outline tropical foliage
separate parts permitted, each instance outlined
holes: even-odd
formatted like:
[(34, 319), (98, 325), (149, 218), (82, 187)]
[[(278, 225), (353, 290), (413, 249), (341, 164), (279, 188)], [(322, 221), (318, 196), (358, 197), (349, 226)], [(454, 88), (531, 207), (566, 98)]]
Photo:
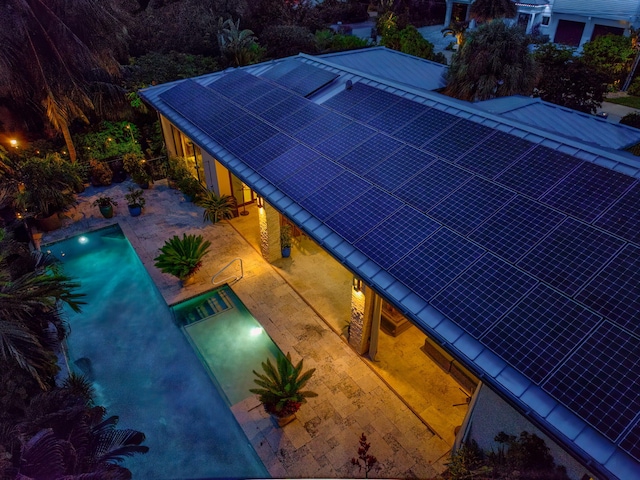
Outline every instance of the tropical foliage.
[(195, 201), (196, 205), (203, 208), (203, 221), (209, 221), (215, 224), (221, 220), (231, 218), (236, 208), (236, 201), (234, 197), (225, 194), (219, 195), (212, 191), (207, 189), (204, 189)]
[(594, 114), (601, 105), (607, 92), (607, 77), (587, 64), (582, 57), (576, 55), (574, 49), (557, 46), (553, 44), (545, 44), (538, 47), (533, 56), (538, 64), (540, 75), (534, 93), (542, 99), (550, 102), (580, 111)]
[(125, 198), (129, 207), (136, 208), (136, 207), (143, 208), (147, 202), (144, 197), (144, 193), (142, 189), (136, 189), (133, 187), (129, 187), (128, 190), (129, 193), (125, 194)]
[(409, 25), (400, 30), (391, 17), (389, 22), (383, 23), (384, 27), (381, 32), (382, 34), (380, 43), (384, 46), (405, 53), (437, 62), (446, 64), (446, 59), (443, 54), (434, 52), (434, 45), (423, 37), (413, 25)]
[(600, 36), (589, 42), (583, 44), (582, 54), (584, 62), (594, 70), (605, 76), (608, 83), (615, 87), (619, 87), (629, 73), (637, 52), (633, 45), (633, 40), (628, 36), (608, 34), (608, 35)]
[(448, 81), (445, 94), (464, 100), (476, 101), (517, 94), (530, 94), (537, 76), (536, 64), (528, 49), (528, 38), (518, 25), (510, 26), (501, 21), (497, 20), (479, 27), (470, 34), (460, 50), (453, 58), (448, 74)]
[(514, 18), (517, 13), (517, 7), (513, 0), (475, 0), (471, 5), (469, 16), (479, 22), (489, 22), (495, 19), (510, 18)]
[(197, 272), (202, 265), (203, 258), (208, 253), (211, 242), (205, 239), (200, 235), (188, 235), (184, 233), (182, 238), (178, 237), (177, 235), (166, 241), (160, 250), (160, 254), (154, 259), (155, 266), (163, 272), (176, 276), (179, 280), (185, 280)]
[(6, 0), (0, 7), (0, 42), (3, 46), (0, 55), (0, 98), (6, 100), (9, 108), (23, 120), (46, 119), (52, 127), (63, 135), (72, 162), (76, 161), (76, 153), (69, 127), (75, 119), (86, 121), (90, 112), (106, 113), (110, 105), (123, 99), (122, 91), (112, 82), (119, 76), (120, 68), (117, 55), (124, 52), (126, 32), (119, 18), (106, 1), (98, 0), (54, 0), (46, 2), (35, 0)]
[(254, 381), (260, 388), (249, 389), (251, 393), (257, 394), (266, 411), (275, 416), (285, 417), (294, 413), (300, 408), (301, 404), (305, 403), (307, 398), (316, 397), (317, 393), (307, 390), (302, 390), (315, 372), (315, 368), (310, 369), (303, 373), (303, 359), (294, 366), (292, 362), (290, 352), (285, 355), (279, 353), (275, 366), (269, 358), (261, 364), (264, 373), (253, 372), (256, 377)]
[(543, 479), (548, 480), (569, 480), (565, 468), (557, 465), (543, 439), (534, 434), (524, 431), (518, 437), (501, 432), (494, 439), (501, 447), (496, 451), (484, 452), (474, 440), (466, 442), (452, 455), (446, 475), (450, 480), (465, 480), (473, 478), (482, 479), (486, 478), (507, 480), (514, 478), (514, 473), (519, 479), (526, 480)]
[(253, 31), (248, 29), (240, 30), (240, 19), (234, 22), (231, 18), (223, 21), (220, 17), (217, 36), (219, 49), (229, 65), (236, 67), (257, 63), (262, 58), (264, 51), (259, 45)]

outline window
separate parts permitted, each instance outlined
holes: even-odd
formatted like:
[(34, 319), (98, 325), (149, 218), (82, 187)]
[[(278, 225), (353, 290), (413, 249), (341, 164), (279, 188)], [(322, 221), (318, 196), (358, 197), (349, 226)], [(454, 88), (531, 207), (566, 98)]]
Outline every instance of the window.
[(543, 16), (542, 19), (541, 24), (544, 26), (548, 26), (550, 22), (550, 16)]

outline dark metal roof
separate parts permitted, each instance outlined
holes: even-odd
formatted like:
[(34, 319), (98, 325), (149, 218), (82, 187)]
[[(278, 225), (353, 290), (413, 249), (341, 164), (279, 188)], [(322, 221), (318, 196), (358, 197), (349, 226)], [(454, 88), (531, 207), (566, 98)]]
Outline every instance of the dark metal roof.
[[(637, 379), (640, 372), (640, 218), (638, 208), (640, 166), (636, 157), (618, 154), (483, 112), (468, 104), (387, 81), (383, 83), (346, 72), (307, 100), (260, 76), (271, 64), (144, 89), (141, 95), (204, 150), (210, 153), (390, 302), (554, 438), (568, 446), (583, 462), (611, 477), (634, 479), (640, 470), (640, 387)], [(298, 59), (338, 73), (340, 68), (301, 55)], [(305, 110), (313, 114), (303, 126), (290, 118), (305, 118)], [(215, 89), (217, 83), (236, 87)]]

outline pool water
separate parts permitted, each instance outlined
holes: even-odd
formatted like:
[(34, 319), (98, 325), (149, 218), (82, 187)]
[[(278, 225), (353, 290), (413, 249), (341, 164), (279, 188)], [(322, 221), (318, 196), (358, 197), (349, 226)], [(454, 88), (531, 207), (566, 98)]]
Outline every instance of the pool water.
[(197, 352), (226, 396), (231, 406), (252, 395), (248, 389), (257, 387), (254, 382), (253, 370), (261, 371), (260, 364), (268, 358), (275, 360), (280, 350), (229, 287), (223, 287), (213, 292), (206, 293), (172, 307), (177, 323), (181, 326)]
[[(67, 309), (66, 316), (72, 330), (67, 340), (70, 366), (90, 376), (97, 393), (96, 403), (107, 408), (108, 414), (120, 416), (119, 428), (130, 428), (144, 432), (149, 453), (128, 458), (123, 465), (131, 470), (134, 479), (183, 479), (233, 477), (265, 478), (269, 475), (229, 408), (225, 395), (220, 393), (186, 337), (176, 325), (172, 314), (128, 241), (118, 227), (114, 226), (43, 247), (62, 261), (65, 273), (79, 281), (87, 303), (79, 315)], [(233, 352), (225, 347), (227, 355)]]

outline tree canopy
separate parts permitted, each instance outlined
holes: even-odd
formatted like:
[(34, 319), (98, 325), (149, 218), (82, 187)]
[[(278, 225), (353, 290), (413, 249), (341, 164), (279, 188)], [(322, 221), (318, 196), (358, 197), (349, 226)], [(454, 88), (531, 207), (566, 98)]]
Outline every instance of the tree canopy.
[(448, 80), (445, 94), (464, 100), (477, 101), (517, 94), (530, 94), (537, 76), (536, 64), (528, 49), (529, 40), (522, 27), (508, 25), (502, 21), (498, 20), (480, 26), (469, 34), (468, 38), (452, 60), (448, 75)]
[(470, 9), (470, 17), (478, 22), (489, 22), (495, 19), (508, 18), (514, 18), (517, 13), (517, 8), (513, 0), (475, 0)]

